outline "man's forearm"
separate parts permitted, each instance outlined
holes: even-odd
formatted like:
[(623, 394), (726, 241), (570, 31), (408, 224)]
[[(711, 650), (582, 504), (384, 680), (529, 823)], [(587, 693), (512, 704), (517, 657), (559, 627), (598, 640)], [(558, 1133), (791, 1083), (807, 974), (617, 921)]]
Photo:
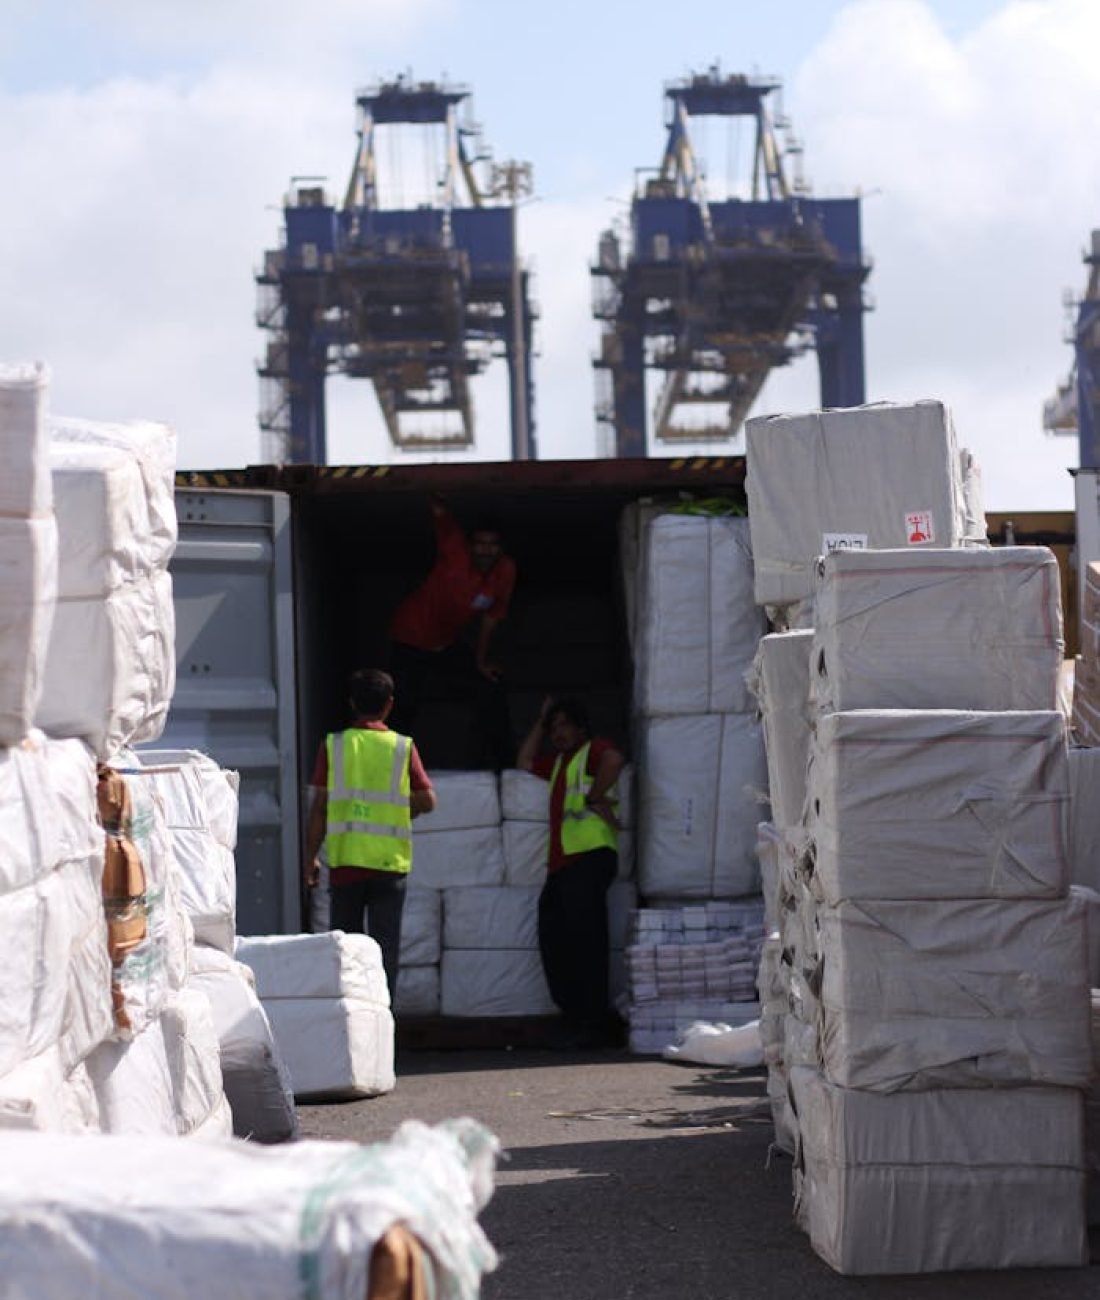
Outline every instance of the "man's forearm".
[(314, 795), (310, 809), (307, 828), (306, 857), (307, 863), (312, 863), (320, 852), (324, 842), (327, 822), (327, 793), (318, 791)]

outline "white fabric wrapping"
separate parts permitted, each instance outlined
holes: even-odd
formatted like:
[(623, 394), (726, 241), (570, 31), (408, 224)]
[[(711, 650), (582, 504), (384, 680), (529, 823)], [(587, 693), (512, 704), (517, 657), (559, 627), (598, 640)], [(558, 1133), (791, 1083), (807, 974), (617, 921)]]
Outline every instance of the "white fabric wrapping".
[(399, 969), (395, 1002), (395, 1012), (398, 1017), (438, 1016), (440, 1010), (440, 972), (438, 964), (422, 965), (408, 965), (402, 964)]
[(209, 997), (201, 989), (184, 987), (168, 1000), (161, 1018), (173, 1097), (173, 1108), (180, 1136), (191, 1135), (204, 1126), (220, 1108), (225, 1098), (220, 1061), (220, 1048)]
[(140, 469), (133, 456), (117, 448), (54, 442), (49, 449), (59, 541), (58, 595), (62, 599), (103, 596), (131, 582), (151, 576), (160, 566), (158, 541), (150, 536), (145, 491)]
[(873, 708), (880, 709), (1057, 710), (1058, 688), (1064, 653), (1060, 580), (1057, 559), (1047, 547), (1000, 547), (989, 549), (923, 549), (838, 552), (821, 558), (817, 567), (812, 687), (816, 705), (824, 712)]
[(444, 951), (441, 964), (441, 1011), (444, 1016), (467, 1017), (528, 1016), (553, 1014), (558, 1010), (550, 997), (538, 952), (513, 949), (489, 951), (461, 950)]
[(0, 746), (17, 745), (33, 726), (47, 679), (47, 664), (56, 609), (58, 548), (56, 523), (52, 514), (29, 519), (0, 517)]
[(430, 966), (439, 963), (442, 946), (443, 891), (417, 885), (415, 881), (410, 881), (406, 894), (402, 918), (399, 971), (406, 966)]
[(755, 568), (755, 597), (760, 605), (785, 606), (813, 596), (815, 559), (845, 539), (873, 550), (909, 546), (911, 536), (929, 537), (929, 545), (948, 547), (985, 542), (984, 525), (969, 524), (960, 459), (951, 417), (941, 402), (924, 401), (909, 405), (884, 404), (751, 419), (746, 422), (747, 494)]
[(1092, 888), (1100, 892), (1100, 791), (1100, 748), (1084, 748), (1072, 747), (1069, 752), (1070, 800), (1070, 882)]
[(1070, 1089), (1028, 1088), (970, 1091), (945, 1089), (918, 1094), (882, 1096), (834, 1087), (812, 1070), (794, 1067), (789, 1075), (801, 1138), (797, 1167), (798, 1213), (817, 1252), (835, 1269), (844, 1274), (926, 1273), (952, 1270), (1079, 1266), (1089, 1262), (1084, 1209), (1082, 1105), (1080, 1094)]
[(86, 1063), (99, 1105), (101, 1131), (108, 1134), (178, 1135), (174, 1093), (163, 1024), (159, 1018), (146, 1025), (131, 1041), (102, 1043), (89, 1057)]
[(219, 1044), (223, 1085), (232, 1110), (234, 1134), (263, 1143), (278, 1142), (292, 1138), (297, 1134), (297, 1118), (289, 1075), (272, 1033), (268, 1016), (256, 995), (250, 969), (214, 949), (196, 948), (189, 985), (207, 995)]
[(675, 509), (676, 502), (659, 502), (640, 500), (625, 506), (619, 518), (619, 551), (628, 641), (632, 654), (636, 647), (641, 592), (642, 570), (646, 533), (652, 520)]
[(646, 532), (635, 653), (635, 705), (638, 712), (652, 716), (749, 711), (752, 704), (745, 678), (764, 628), (763, 616), (753, 600), (753, 566), (747, 519), (666, 514), (653, 520)]
[(495, 1266), (496, 1256), (475, 1217), (490, 1197), (497, 1141), (477, 1122), (465, 1118), (433, 1126), (406, 1120), (388, 1142), (365, 1146), (349, 1142), (312, 1141), (266, 1150), (242, 1143), (212, 1144), (153, 1138), (68, 1137), (17, 1133), (4, 1136), (0, 1153), (0, 1225), (4, 1227), (6, 1300), (64, 1300), (109, 1292), (113, 1300), (262, 1297), (266, 1300), (300, 1300), (305, 1294), (332, 1300), (362, 1300), (368, 1293), (372, 1250), (387, 1229), (401, 1222), (424, 1244), (430, 1294), (453, 1300), (477, 1300), (482, 1274)]
[(227, 1097), (224, 1092), (214, 1109), (205, 1121), (186, 1135), (192, 1142), (221, 1144), (233, 1139), (233, 1113)]
[(797, 826), (802, 816), (806, 790), (806, 776), (811, 734), (810, 671), (813, 636), (812, 630), (801, 630), (767, 635), (760, 642), (750, 677), (750, 684), (757, 701), (763, 728), (772, 819), (777, 826)]
[(444, 891), (444, 919), (443, 936), (444, 950), (502, 950), (507, 949), (538, 950), (537, 914), (541, 885), (496, 887), (453, 888)]
[(367, 1097), (391, 1091), (395, 1086), (394, 1063), (394, 1019), (388, 1006), (355, 998), (305, 998), (268, 998), (264, 1003), (280, 1053), (286, 1064), (295, 1098), (330, 1095)]
[(234, 854), (206, 831), (186, 828), (170, 828), (174, 856), (179, 869), (181, 904), (191, 920), (196, 942), (218, 948), (231, 956), (234, 950), (236, 923), (236, 874)]
[(548, 851), (548, 827), (546, 822), (524, 821), (504, 821), (502, 825), (502, 838), (505, 868), (504, 884), (512, 887), (539, 886), (545, 881)]
[(1053, 898), (1064, 894), (1068, 881), (1067, 823), (1069, 778), (1063, 716), (1058, 712), (984, 713), (869, 710), (825, 715), (819, 720), (809, 776), (809, 829), (814, 841), (815, 862), (811, 884), (816, 895), (832, 903), (842, 899)]
[(446, 771), (428, 773), (437, 797), (437, 806), (422, 824), (424, 831), (438, 832), (496, 826), (501, 819), (498, 775), (490, 771)]
[(236, 945), (236, 959), (249, 967), (253, 972), (257, 994), (266, 1006), (272, 999), (355, 999), (385, 1008), (390, 1004), (378, 943), (367, 935), (336, 930), (318, 934), (277, 935), (239, 938)]
[(106, 596), (60, 600), (54, 614), (42, 695), (36, 717), (37, 724), (50, 735), (85, 738), (100, 759), (109, 760), (125, 746), (158, 739), (162, 732), (175, 684), (175, 626), (171, 576), (160, 569), (151, 577), (126, 585)]
[(43, 363), (8, 363), (0, 365), (0, 465), (4, 466), (0, 480), (0, 516), (31, 516), (48, 514), (53, 507), (46, 432), (46, 415), (50, 376), (48, 369)]
[(174, 551), (178, 532), (174, 498), (174, 479), (176, 468), (176, 436), (168, 426), (154, 422), (138, 421), (114, 424), (52, 416), (48, 421), (50, 444), (71, 443), (121, 450), (135, 460), (143, 479), (146, 516), (144, 534), (148, 541), (150, 559), (158, 566), (166, 566)]
[(239, 773), (221, 768), (210, 756), (195, 750), (143, 749), (138, 757), (143, 767), (155, 769), (154, 782), (164, 804), (166, 824), (171, 828), (205, 829), (225, 848), (232, 850), (236, 847), (239, 812)]
[(460, 885), (492, 885), (504, 883), (505, 867), (500, 825), (449, 832), (418, 831), (414, 822), (412, 877), (420, 885), (439, 889)]
[[(1100, 893), (1086, 886), (1070, 885), (1070, 895), (1079, 901), (1085, 909), (1086, 918), (1088, 983), (1091, 990), (1100, 988)], [(1100, 1059), (1096, 1059), (1097, 1073), (1100, 1077)]]
[(692, 898), (736, 897), (757, 892), (760, 876), (755, 858), (755, 829), (767, 805), (760, 802), (768, 778), (760, 725), (745, 713), (641, 720), (639, 727), (639, 828), (637, 844), (637, 883), (643, 897)]
[(965, 536), (979, 541), (987, 536), (987, 530), (982, 473), (979, 463), (971, 451), (966, 448), (960, 448), (960, 457), (965, 518)]
[(0, 1078), (0, 1130), (23, 1129), (79, 1134), (99, 1132), (99, 1107), (83, 1062), (68, 1073), (64, 1069), (59, 1048), (51, 1047), (36, 1057), (25, 1062)]
[(918, 1089), (1043, 1084), (1085, 1088), (1091, 1076), (1085, 906), (1073, 897), (1048, 902), (1004, 900), (846, 902), (817, 910), (822, 955), (820, 1045), (824, 1075), (838, 1086), (883, 1092)]

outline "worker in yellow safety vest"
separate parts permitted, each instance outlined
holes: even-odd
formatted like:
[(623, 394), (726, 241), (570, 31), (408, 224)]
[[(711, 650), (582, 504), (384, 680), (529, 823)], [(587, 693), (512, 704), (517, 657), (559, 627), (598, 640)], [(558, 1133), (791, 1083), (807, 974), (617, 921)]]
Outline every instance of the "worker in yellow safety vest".
[[(610, 1007), (608, 983), (609, 952), (607, 892), (618, 871), (617, 783), (625, 762), (622, 752), (609, 740), (592, 736), (584, 702), (566, 698), (546, 701), (518, 753), (517, 766), (547, 780), (549, 824), (547, 874), (538, 905), (539, 947), (549, 990), (565, 1021), (564, 1045), (572, 1047), (604, 1046), (622, 1032)], [(548, 739), (551, 753), (540, 752)]]
[(354, 672), (349, 685), (349, 700), (355, 720), (348, 729), (327, 735), (318, 754), (311, 783), (312, 795), (307, 834), (305, 882), (310, 889), (319, 884), (322, 870), (321, 849), (323, 844), (329, 871), (331, 929), (354, 933), (368, 933), (378, 942), (392, 999), (396, 993), (402, 918), (407, 880), (412, 864), (412, 819), (436, 808), (436, 795), (411, 738), (390, 730), (386, 723), (394, 704), (393, 679), (383, 671), (371, 669)]

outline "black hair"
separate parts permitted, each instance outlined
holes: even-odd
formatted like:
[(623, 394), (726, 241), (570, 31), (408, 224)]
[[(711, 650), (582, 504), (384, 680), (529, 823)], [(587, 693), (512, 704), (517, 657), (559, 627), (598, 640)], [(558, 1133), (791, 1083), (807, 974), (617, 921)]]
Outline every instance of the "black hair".
[(352, 706), (358, 716), (369, 719), (378, 717), (394, 696), (394, 683), (391, 675), (379, 669), (360, 669), (353, 673), (349, 680), (349, 695)]
[(554, 700), (547, 712), (546, 720), (549, 725), (556, 715), (562, 715), (569, 721), (587, 734), (591, 730), (588, 710), (583, 701), (576, 697), (564, 697)]

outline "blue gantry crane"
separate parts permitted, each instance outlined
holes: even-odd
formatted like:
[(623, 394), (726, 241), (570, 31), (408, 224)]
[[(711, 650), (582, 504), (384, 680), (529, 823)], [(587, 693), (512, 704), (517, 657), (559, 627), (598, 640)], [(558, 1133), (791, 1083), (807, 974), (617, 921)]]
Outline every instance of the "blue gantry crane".
[[(401, 78), (358, 94), (358, 148), (343, 204), (335, 207), (314, 178), (294, 178), (285, 206), (282, 246), (266, 252), (258, 276), (258, 323), (270, 333), (262, 363), (260, 425), (270, 461), (324, 464), (326, 460), (326, 377), (333, 372), (371, 380), (392, 443), (398, 449), (443, 451), (471, 447), (477, 434), (469, 380), (502, 355), (509, 367), (512, 456), (518, 460), (536, 457), (531, 364), (534, 313), (528, 271), (518, 258), (515, 209), (532, 185), (529, 163), (493, 164), (480, 147), (477, 129), (461, 118), (470, 105), (466, 88)], [(410, 205), (400, 187), (401, 139), (391, 128), (412, 128), (418, 161), (428, 178), (415, 205)]]
[(1100, 230), (1092, 230), (1089, 250), (1082, 258), (1089, 270), (1084, 296), (1067, 295), (1065, 303), (1069, 316), (1067, 338), (1074, 350), (1074, 362), (1069, 378), (1058, 386), (1055, 396), (1044, 404), (1043, 417), (1044, 427), (1049, 433), (1077, 435), (1079, 451), (1079, 467), (1084, 468), (1100, 468)]
[[(611, 436), (605, 440), (611, 455), (646, 456), (649, 450), (647, 371), (662, 381), (653, 409), (653, 436), (659, 444), (728, 441), (735, 436), (771, 370), (812, 347), (817, 352), (822, 406), (848, 406), (864, 402), (863, 285), (870, 268), (861, 250), (860, 199), (813, 199), (799, 176), (788, 177), (783, 154), (798, 154), (793, 137), (782, 151), (776, 131), (788, 125), (770, 114), (769, 97), (780, 89), (779, 81), (726, 74), (715, 67), (666, 88), (668, 138), (660, 168), (639, 172), (625, 236), (612, 228), (601, 235), (593, 275), (594, 314), (603, 324), (597, 367), (597, 418)], [(741, 192), (713, 198), (692, 137), (706, 119), (746, 119), (753, 140)]]

